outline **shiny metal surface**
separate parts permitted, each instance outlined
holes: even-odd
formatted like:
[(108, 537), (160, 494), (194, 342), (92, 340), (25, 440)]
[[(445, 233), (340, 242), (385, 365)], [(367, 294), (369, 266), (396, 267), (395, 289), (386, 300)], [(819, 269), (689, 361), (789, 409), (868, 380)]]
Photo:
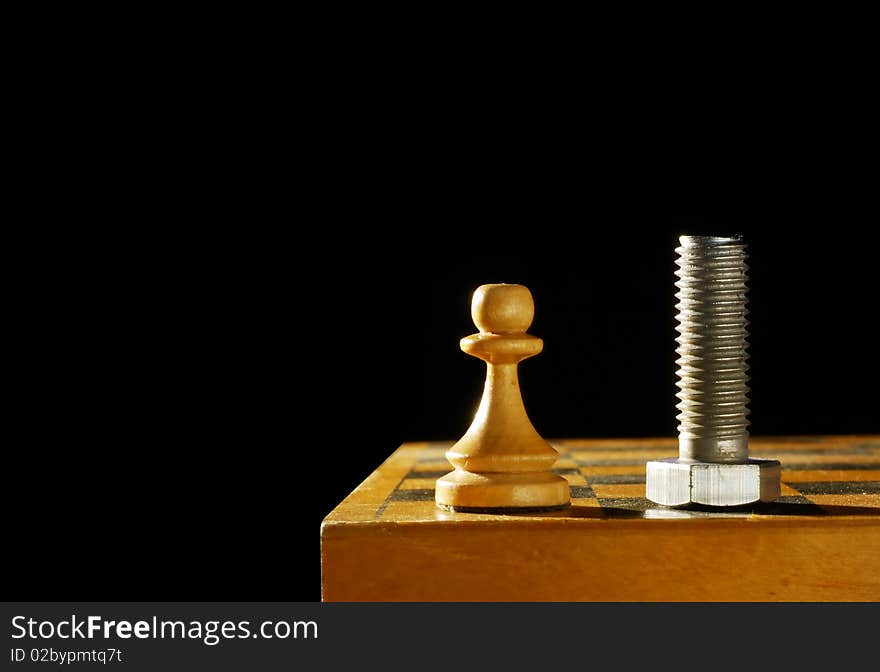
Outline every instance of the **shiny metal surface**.
[(685, 506), (691, 504), (714, 506), (738, 506), (762, 501), (771, 502), (780, 496), (781, 465), (778, 461), (752, 459), (742, 464), (697, 462), (678, 458), (670, 458), (666, 460), (649, 461), (646, 466), (646, 496), (649, 501), (668, 506)]
[(715, 506), (733, 506), (774, 499), (779, 496), (779, 462), (763, 460), (750, 460), (748, 452), (747, 278), (746, 245), (740, 238), (682, 236), (677, 251), (677, 318), (678, 408), (679, 459), (649, 462), (646, 471), (647, 498), (655, 503), (677, 506), (694, 503)]
[(748, 404), (746, 292), (747, 272), (745, 245), (740, 239), (683, 236), (678, 248), (677, 295), (678, 366), (679, 430), (680, 457), (707, 462), (742, 462), (748, 458), (747, 425)]

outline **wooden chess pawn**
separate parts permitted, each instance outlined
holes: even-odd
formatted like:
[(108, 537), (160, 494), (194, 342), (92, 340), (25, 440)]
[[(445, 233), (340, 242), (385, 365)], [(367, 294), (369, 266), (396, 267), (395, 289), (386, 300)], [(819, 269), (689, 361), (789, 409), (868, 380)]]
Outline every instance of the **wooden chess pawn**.
[(471, 310), (472, 318), (480, 333), (462, 339), (459, 346), (466, 353), (487, 362), (487, 375), (482, 399), (471, 426), (464, 435), (445, 455), (456, 470), (437, 480), (435, 499), (440, 508), (457, 511), (511, 512), (562, 508), (570, 503), (568, 481), (550, 471), (558, 456), (557, 451), (536, 432), (524, 408), (518, 381), (518, 363), (541, 352), (544, 346), (541, 339), (526, 333), (534, 315), (534, 302), (528, 287), (512, 284), (489, 284), (480, 286), (473, 295)]

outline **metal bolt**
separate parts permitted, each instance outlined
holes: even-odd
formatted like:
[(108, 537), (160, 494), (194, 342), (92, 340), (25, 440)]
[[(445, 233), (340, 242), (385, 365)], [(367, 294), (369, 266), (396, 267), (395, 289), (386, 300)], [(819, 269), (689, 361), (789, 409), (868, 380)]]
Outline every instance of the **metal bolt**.
[(745, 245), (739, 238), (681, 236), (678, 249), (678, 305), (678, 366), (679, 458), (708, 462), (743, 463), (748, 460), (748, 404), (746, 292), (747, 272)]
[(678, 409), (679, 457), (647, 463), (646, 494), (651, 501), (669, 505), (696, 503), (712, 505), (733, 505), (772, 500), (779, 496), (780, 464), (775, 461), (749, 459), (748, 449), (747, 300), (747, 270), (745, 245), (741, 238), (682, 236), (677, 250), (678, 324)]

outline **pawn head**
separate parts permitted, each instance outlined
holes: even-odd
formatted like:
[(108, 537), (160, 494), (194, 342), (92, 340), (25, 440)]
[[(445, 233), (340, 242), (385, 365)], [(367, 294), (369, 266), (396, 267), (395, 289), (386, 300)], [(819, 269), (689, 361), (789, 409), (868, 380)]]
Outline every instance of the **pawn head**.
[(518, 333), (525, 332), (531, 324), (534, 316), (534, 302), (531, 293), (526, 286), (515, 284), (486, 284), (477, 288), (472, 298), (471, 317), (481, 333)]

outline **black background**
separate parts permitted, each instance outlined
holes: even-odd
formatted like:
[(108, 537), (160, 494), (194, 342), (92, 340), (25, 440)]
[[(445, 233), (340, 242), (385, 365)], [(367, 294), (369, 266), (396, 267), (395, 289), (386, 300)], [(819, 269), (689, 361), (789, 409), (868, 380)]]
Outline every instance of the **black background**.
[(545, 352), (520, 366), (523, 394), (532, 422), (544, 437), (675, 436), (674, 250), (679, 233), (743, 234), (750, 249), (752, 434), (879, 433), (876, 236), (863, 215), (802, 210), (764, 214), (700, 216), (547, 212), (483, 206), (478, 213), (446, 209), (441, 220), (400, 210), (386, 220), (373, 210), (368, 223), (347, 209), (344, 225), (329, 215), (309, 224), (130, 236), (106, 241), (47, 279), (33, 272), (29, 319), (21, 320), (22, 344), (10, 357), (25, 370), (7, 410), (18, 435), (8, 446), (4, 478), (7, 599), (150, 600), (319, 600), (319, 528), (322, 518), (403, 441), (457, 438), (466, 430), (480, 395), (485, 367), (458, 350), (458, 339), (475, 331), (469, 316), (470, 294), (483, 282), (516, 282), (530, 286), (537, 306), (531, 333), (544, 338)]

